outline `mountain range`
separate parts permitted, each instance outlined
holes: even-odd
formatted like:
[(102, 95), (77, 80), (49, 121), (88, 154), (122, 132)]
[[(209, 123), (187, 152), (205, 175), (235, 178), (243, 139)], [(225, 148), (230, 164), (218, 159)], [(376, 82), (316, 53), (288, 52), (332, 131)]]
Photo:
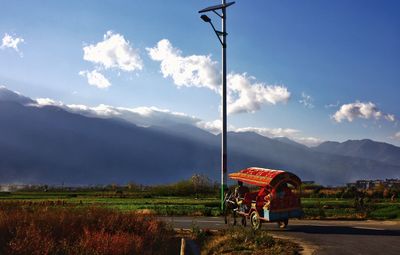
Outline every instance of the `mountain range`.
[[(78, 185), (120, 183), (134, 182), (145, 184), (167, 183), (188, 178), (195, 173), (202, 173), (217, 181), (220, 176), (220, 136), (212, 134), (193, 125), (169, 122), (165, 125), (160, 122), (155, 125), (144, 127), (124, 119), (91, 116), (69, 111), (63, 107), (51, 105), (43, 106), (37, 104), (34, 100), (0, 86), (0, 183), (36, 183)], [(358, 179), (400, 178), (400, 148), (389, 144), (366, 140), (347, 141), (343, 143), (333, 142), (325, 142), (316, 147), (310, 148), (286, 138), (270, 138), (251, 132), (228, 132), (228, 171), (233, 172), (246, 167), (255, 166), (292, 171), (304, 180), (313, 180), (321, 184), (338, 185)]]

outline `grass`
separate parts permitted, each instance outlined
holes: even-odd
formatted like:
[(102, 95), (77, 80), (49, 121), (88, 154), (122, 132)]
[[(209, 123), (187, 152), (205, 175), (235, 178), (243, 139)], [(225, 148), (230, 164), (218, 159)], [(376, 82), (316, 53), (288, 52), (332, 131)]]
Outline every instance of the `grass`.
[(201, 255), (228, 254), (250, 254), (254, 255), (259, 254), (263, 254), (267, 255), (271, 254), (298, 254), (299, 248), (297, 245), (291, 242), (284, 240), (275, 239), (265, 231), (253, 231), (248, 228), (242, 228), (238, 227), (219, 232), (218, 234), (210, 236), (203, 244)]
[(174, 240), (174, 232), (167, 227), (164, 223), (151, 216), (120, 212), (103, 208), (91, 207), (82, 208), (73, 206), (67, 207), (50, 207), (38, 204), (29, 206), (16, 202), (1, 202), (0, 207), (0, 254), (119, 254), (166, 254), (177, 253), (177, 246)]
[[(72, 205), (82, 207), (95, 205), (110, 209), (115, 209), (125, 212), (146, 210), (158, 215), (174, 215), (178, 216), (183, 215), (195, 215), (216, 216), (220, 215), (220, 203), (217, 197), (201, 197), (197, 200), (195, 197), (181, 196), (158, 196), (144, 192), (125, 192), (121, 195), (111, 191), (62, 192), (4, 192), (0, 193), (0, 203), (10, 201), (19, 201), (29, 205), (36, 203), (59, 207)], [(327, 198), (302, 198), (302, 204), (305, 214), (305, 218), (316, 219), (400, 219), (400, 202), (392, 202), (386, 199), (378, 199), (370, 201), (366, 201), (364, 211), (356, 210), (353, 199)]]
[(159, 196), (140, 196), (136, 193), (126, 194), (122, 197), (111, 192), (104, 193), (98, 192), (71, 193), (63, 192), (55, 192), (51, 193), (43, 192), (16, 192), (11, 194), (0, 197), (0, 202), (11, 201), (19, 201), (29, 205), (35, 203), (45, 203), (51, 205), (69, 205), (86, 206), (95, 205), (111, 209), (116, 209), (123, 211), (149, 210), (159, 215), (200, 215), (215, 216), (220, 214), (219, 207), (220, 203), (217, 199), (212, 197), (208, 198), (195, 199), (194, 197), (175, 197), (167, 196), (163, 197)]
[(302, 198), (302, 205), (306, 218), (317, 219), (371, 219), (381, 220), (400, 219), (400, 201), (394, 202), (387, 199), (382, 199), (366, 200), (363, 209), (356, 209), (354, 205), (354, 199), (323, 198)]
[(396, 205), (390, 205), (386, 207), (379, 207), (374, 210), (370, 212), (370, 217), (374, 219), (386, 220), (391, 219), (400, 219), (400, 205), (398, 204)]
[[(87, 191), (89, 192), (0, 192), (0, 254), (161, 254), (177, 254), (178, 244), (173, 230), (157, 220), (154, 215), (201, 215), (212, 216), (220, 214), (218, 197), (205, 197), (201, 198), (178, 196), (158, 196), (134, 192), (126, 193)], [(253, 232), (250, 228), (234, 228), (216, 234), (208, 235), (203, 231), (197, 230), (197, 239), (205, 240), (202, 246), (202, 254), (297, 254), (298, 248), (295, 244), (285, 241), (274, 239), (264, 231)], [(303, 198), (302, 203), (306, 218), (313, 219), (400, 219), (400, 203), (382, 199), (366, 200), (363, 210), (354, 208), (354, 199), (324, 198)]]

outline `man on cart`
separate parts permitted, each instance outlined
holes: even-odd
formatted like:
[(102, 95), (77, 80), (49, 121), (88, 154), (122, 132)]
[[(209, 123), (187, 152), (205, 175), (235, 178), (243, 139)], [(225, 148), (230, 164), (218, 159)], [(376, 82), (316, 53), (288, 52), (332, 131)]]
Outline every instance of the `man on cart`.
[(247, 210), (249, 205), (246, 204), (244, 200), (245, 200), (245, 195), (250, 192), (249, 188), (246, 186), (244, 186), (242, 181), (238, 181), (238, 185), (235, 189), (234, 196), (235, 196), (238, 207), (240, 210), (245, 211)]

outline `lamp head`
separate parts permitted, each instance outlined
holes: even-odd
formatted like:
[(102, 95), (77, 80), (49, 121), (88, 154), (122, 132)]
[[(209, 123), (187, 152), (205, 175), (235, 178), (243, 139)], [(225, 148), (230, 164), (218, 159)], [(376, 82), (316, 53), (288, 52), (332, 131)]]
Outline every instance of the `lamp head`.
[(211, 20), (207, 15), (201, 15), (201, 18), (203, 21), (208, 23), (212, 21)]

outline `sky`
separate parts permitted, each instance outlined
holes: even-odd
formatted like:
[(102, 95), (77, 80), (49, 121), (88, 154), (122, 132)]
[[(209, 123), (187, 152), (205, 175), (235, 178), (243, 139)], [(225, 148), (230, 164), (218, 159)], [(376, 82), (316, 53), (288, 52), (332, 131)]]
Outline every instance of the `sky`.
[[(55, 104), (70, 109), (89, 111), (101, 115), (125, 115), (131, 113), (147, 116), (150, 125), (171, 118), (192, 124), (215, 133), (220, 131), (221, 47), (210, 26), (199, 18), (198, 10), (220, 2), (211, 0), (107, 1), (8, 1), (0, 0), (0, 85), (34, 99), (43, 104)], [(228, 104), (228, 126), (231, 131), (254, 131), (269, 137), (285, 136), (310, 146), (326, 141), (342, 141), (367, 138), (400, 146), (400, 110), (398, 99), (400, 92), (400, 1), (341, 0), (333, 1), (302, 1), (238, 0), (227, 11)], [(208, 13), (218, 30), (221, 21), (214, 13)]]

